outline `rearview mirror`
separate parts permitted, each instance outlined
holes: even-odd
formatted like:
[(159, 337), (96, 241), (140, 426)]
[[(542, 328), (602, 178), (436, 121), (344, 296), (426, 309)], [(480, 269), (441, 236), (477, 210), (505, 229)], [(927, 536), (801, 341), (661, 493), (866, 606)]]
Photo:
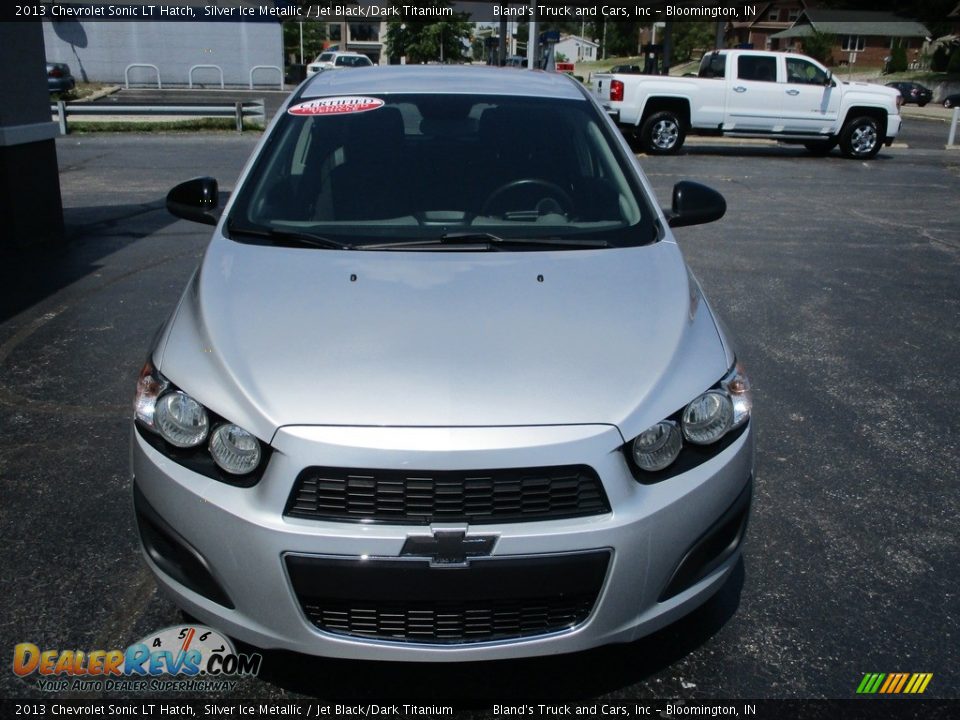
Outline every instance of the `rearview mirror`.
[(177, 217), (210, 225), (216, 225), (218, 221), (217, 207), (218, 203), (218, 184), (215, 178), (209, 177), (200, 177), (179, 184), (170, 190), (166, 198), (166, 206), (169, 212)]
[(720, 219), (726, 212), (726, 202), (722, 195), (711, 188), (696, 182), (682, 181), (673, 186), (672, 209), (666, 213), (669, 227), (680, 227), (707, 223)]

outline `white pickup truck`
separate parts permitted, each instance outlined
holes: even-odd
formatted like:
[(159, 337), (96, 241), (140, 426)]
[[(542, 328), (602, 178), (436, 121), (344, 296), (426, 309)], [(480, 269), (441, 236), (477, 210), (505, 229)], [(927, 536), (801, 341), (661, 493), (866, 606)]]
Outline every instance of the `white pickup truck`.
[(613, 116), (628, 139), (650, 154), (668, 154), (678, 152), (687, 134), (769, 138), (803, 145), (814, 154), (825, 154), (838, 144), (846, 157), (862, 159), (874, 158), (882, 144), (891, 144), (901, 128), (900, 95), (895, 89), (872, 84), (842, 82), (816, 60), (797, 54), (747, 50), (719, 50), (704, 54), (697, 78), (610, 73), (593, 75), (594, 94)]

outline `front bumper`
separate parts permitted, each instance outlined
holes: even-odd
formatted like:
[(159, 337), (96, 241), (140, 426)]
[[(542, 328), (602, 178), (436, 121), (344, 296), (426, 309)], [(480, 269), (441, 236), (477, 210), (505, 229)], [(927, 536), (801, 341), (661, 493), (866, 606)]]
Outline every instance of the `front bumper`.
[[(407, 660), (488, 660), (573, 652), (613, 642), (628, 642), (671, 623), (707, 599), (721, 586), (738, 559), (753, 469), (753, 438), (750, 426), (715, 457), (677, 476), (652, 485), (636, 483), (620, 450), (624, 441), (616, 428), (606, 425), (509, 428), (390, 428), (282, 427), (271, 442), (274, 451), (262, 480), (252, 488), (237, 488), (197, 474), (165, 457), (134, 431), (132, 452), (138, 512), (147, 561), (161, 586), (188, 612), (231, 636), (263, 648), (281, 648), (309, 654), (354, 659)], [(295, 476), (320, 458), (325, 465), (344, 467), (458, 469), (588, 464), (602, 480), (612, 511), (589, 517), (479, 525), (445, 524), (430, 527), (304, 519), (283, 516)], [(351, 585), (353, 562), (358, 569), (375, 564), (401, 580), (406, 566), (425, 581), (405, 583), (425, 597), (424, 584), (439, 580), (433, 593), (456, 594), (457, 585), (506, 593), (510, 573), (542, 585), (569, 573), (549, 594), (571, 598), (577, 586), (598, 585), (588, 607), (563, 630), (475, 642), (443, 642), (435, 632), (424, 641), (362, 637), (319, 629), (308, 609), (309, 592), (324, 593), (325, 578), (341, 587)], [(488, 553), (454, 568), (429, 569), (428, 560), (403, 557), (409, 538), (448, 530), (494, 538)], [(158, 552), (143, 521), (144, 509), (206, 570), (223, 597), (189, 588)], [(704, 533), (727, 523), (732, 507), (740, 507), (735, 535), (711, 544)], [(409, 590), (380, 581), (368, 586), (371, 603)], [(688, 578), (675, 577), (686, 557)], [(698, 563), (690, 574), (690, 555)], [(479, 580), (482, 568), (491, 582)]]
[(884, 140), (885, 145), (890, 146), (898, 135), (902, 127), (902, 116), (899, 114), (888, 114), (887, 118), (887, 122)]

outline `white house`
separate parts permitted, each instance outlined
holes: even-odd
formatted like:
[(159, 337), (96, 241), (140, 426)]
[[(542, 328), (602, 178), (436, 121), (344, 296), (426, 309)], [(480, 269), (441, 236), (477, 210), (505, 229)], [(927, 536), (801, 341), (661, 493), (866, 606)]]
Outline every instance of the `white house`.
[(587, 62), (599, 59), (599, 44), (590, 40), (574, 35), (563, 35), (555, 47), (555, 52), (559, 54), (561, 53), (567, 58), (569, 62)]

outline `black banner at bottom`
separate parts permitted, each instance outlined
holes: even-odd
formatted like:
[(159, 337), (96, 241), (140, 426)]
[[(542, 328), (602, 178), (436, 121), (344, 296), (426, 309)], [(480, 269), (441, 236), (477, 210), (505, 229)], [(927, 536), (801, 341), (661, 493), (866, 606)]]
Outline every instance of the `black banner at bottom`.
[(572, 718), (631, 719), (746, 718), (760, 720), (836, 720), (883, 719), (900, 720), (960, 717), (960, 700), (922, 700), (903, 699), (824, 700), (735, 700), (731, 701), (618, 699), (586, 702), (514, 702), (461, 705), (428, 701), (372, 703), (368, 701), (287, 700), (64, 700), (50, 699), (28, 700), (0, 700), (0, 718), (115, 717), (180, 719), (292, 717), (342, 719), (377, 718), (448, 718), (470, 720), (477, 718)]

